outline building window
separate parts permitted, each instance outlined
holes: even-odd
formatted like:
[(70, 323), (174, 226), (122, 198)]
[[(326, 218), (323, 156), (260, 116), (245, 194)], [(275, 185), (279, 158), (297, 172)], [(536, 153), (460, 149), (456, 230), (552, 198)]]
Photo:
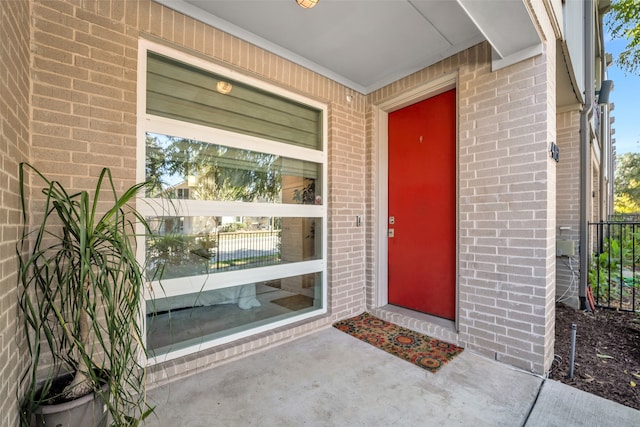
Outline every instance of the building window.
[(326, 312), (326, 119), (326, 106), (158, 45), (141, 41), (141, 79), (146, 87), (139, 111), (139, 177), (153, 183), (138, 205), (151, 224), (153, 233), (142, 248), (150, 284), (146, 300), (147, 343), (152, 363), (176, 357), (308, 318)]
[(189, 188), (179, 188), (177, 189), (176, 198), (179, 199), (189, 199)]

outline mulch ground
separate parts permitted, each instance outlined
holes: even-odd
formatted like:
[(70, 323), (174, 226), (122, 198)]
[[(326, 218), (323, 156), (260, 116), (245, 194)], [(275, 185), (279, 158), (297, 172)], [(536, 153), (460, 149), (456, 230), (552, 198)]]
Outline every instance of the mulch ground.
[[(579, 389), (625, 405), (640, 410), (640, 317), (638, 313), (623, 312), (605, 309), (598, 309), (593, 313), (573, 309), (559, 303), (556, 307), (555, 346), (555, 358), (550, 374), (551, 378)], [(574, 373), (573, 378), (569, 378), (570, 365), (571, 331), (572, 323), (577, 325)]]

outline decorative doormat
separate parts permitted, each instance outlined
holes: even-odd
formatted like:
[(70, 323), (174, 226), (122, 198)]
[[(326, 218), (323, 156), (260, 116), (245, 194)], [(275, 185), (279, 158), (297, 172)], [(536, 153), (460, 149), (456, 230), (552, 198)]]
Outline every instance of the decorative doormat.
[(297, 294), (294, 295), (277, 299), (270, 301), (273, 303), (294, 311), (297, 311), (306, 308), (313, 307), (314, 299), (310, 297), (303, 295)]
[(352, 318), (336, 322), (333, 326), (340, 330), (372, 345), (434, 373), (451, 360), (462, 352), (463, 348), (430, 337), (375, 317), (366, 312)]

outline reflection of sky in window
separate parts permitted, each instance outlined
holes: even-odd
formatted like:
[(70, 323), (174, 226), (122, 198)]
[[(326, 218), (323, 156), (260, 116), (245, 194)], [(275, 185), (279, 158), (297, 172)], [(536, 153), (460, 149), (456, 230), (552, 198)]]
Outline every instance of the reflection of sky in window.
[[(168, 188), (181, 184), (185, 181), (183, 177), (178, 174), (169, 175), (164, 173), (162, 176), (162, 181), (163, 187)], [(147, 132), (147, 136), (155, 140), (161, 148), (166, 149), (168, 148), (171, 142), (171, 137), (166, 135)]]
[(166, 183), (168, 187), (172, 187), (182, 183), (185, 181), (178, 175), (173, 175), (169, 176), (164, 174), (163, 179), (163, 183)]

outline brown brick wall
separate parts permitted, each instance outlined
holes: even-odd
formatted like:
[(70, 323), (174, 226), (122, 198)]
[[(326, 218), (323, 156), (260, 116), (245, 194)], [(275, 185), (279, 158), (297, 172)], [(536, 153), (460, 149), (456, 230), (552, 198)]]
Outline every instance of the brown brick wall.
[(0, 156), (2, 163), (0, 170), (0, 366), (0, 426), (18, 426), (18, 383), (27, 352), (23, 336), (18, 330), (16, 313), (17, 297), (17, 266), (15, 250), (15, 243), (21, 231), (21, 221), (19, 194), (18, 166), (20, 162), (28, 159), (29, 151), (29, 43), (30, 37), (29, 18), (29, 2), (26, 0), (0, 1)]
[[(459, 171), (459, 334), (452, 338), (468, 347), (527, 370), (543, 373), (550, 367), (553, 354), (553, 337), (555, 254), (555, 163), (549, 157), (549, 142), (555, 140), (555, 45), (547, 46), (544, 54), (497, 71), (491, 71), (491, 54), (489, 45), (484, 43), (462, 52), (377, 91), (369, 96), (371, 103), (380, 104), (400, 93), (452, 72), (458, 71), (459, 137), (458, 165)], [(375, 116), (371, 115), (367, 123), (371, 143), (367, 157), (368, 162), (374, 169), (377, 148), (373, 138)], [(374, 265), (368, 267), (368, 303), (372, 304), (376, 285)], [(374, 172), (369, 175), (370, 197), (375, 197), (377, 178)], [(368, 206), (370, 222), (375, 221), (375, 207), (372, 199)], [(375, 247), (370, 249), (370, 262), (375, 263)], [(375, 227), (369, 233), (376, 235)]]
[[(349, 104), (344, 105), (334, 104), (329, 114), (329, 189), (331, 197), (328, 222), (329, 244), (328, 276), (330, 287), (330, 301), (334, 319), (346, 318), (362, 312), (365, 308), (364, 278), (366, 241), (365, 236), (365, 164), (364, 157), (365, 149), (364, 112), (355, 109)], [(363, 98), (361, 95), (355, 95), (352, 104)], [(362, 217), (361, 226), (357, 227), (357, 215)]]
[[(328, 279), (331, 316), (271, 332), (160, 365), (151, 369), (150, 381), (161, 381), (170, 376), (194, 372), (222, 360), (228, 360), (325, 327), (333, 320), (361, 312), (372, 303), (376, 280), (376, 175), (377, 148), (373, 139), (375, 119), (367, 107), (456, 69), (459, 73), (460, 269), (460, 339), (470, 347), (540, 373), (548, 367), (553, 328), (548, 325), (552, 314), (553, 249), (555, 236), (555, 166), (548, 160), (547, 145), (555, 136), (554, 85), (553, 51), (493, 73), (490, 69), (490, 49), (483, 43), (390, 85), (366, 97), (306, 69), (149, 0), (109, 0), (89, 2), (37, 0), (32, 3), (19, 2), (25, 9), (32, 4), (32, 130), (32, 160), (40, 169), (77, 189), (90, 188), (101, 167), (110, 166), (121, 189), (135, 181), (136, 132), (137, 50), (139, 37), (149, 38), (328, 104), (328, 180), (329, 184)], [(28, 34), (28, 18), (22, 15), (22, 25)], [(356, 216), (363, 216), (362, 227), (356, 227)], [(28, 53), (29, 44), (22, 42), (21, 49)], [(25, 124), (29, 116), (25, 107)]]
[[(42, 0), (34, 2), (33, 127), (33, 161), (46, 173), (77, 189), (91, 187), (100, 168), (109, 166), (118, 180), (117, 185), (123, 189), (135, 181), (136, 132), (137, 46), (139, 37), (147, 37), (269, 82), (328, 104), (329, 172), (328, 179), (331, 195), (329, 206), (328, 265), (329, 300), (332, 315), (316, 322), (261, 336), (203, 354), (178, 360), (152, 369), (151, 380), (162, 377), (164, 372), (186, 372), (215, 361), (243, 354), (327, 325), (334, 320), (364, 311), (364, 277), (365, 227), (356, 227), (356, 216), (365, 214), (364, 110), (365, 98), (328, 79), (149, 0), (78, 2)], [(347, 93), (354, 97), (347, 102)]]
[[(74, 2), (41, 1), (33, 3), (33, 64), (32, 68), (33, 88), (33, 163), (44, 173), (59, 180), (75, 189), (91, 188), (102, 167), (111, 167), (118, 188), (124, 188), (135, 181), (136, 129), (136, 70), (137, 34), (124, 23), (119, 8), (106, 7), (110, 2), (92, 2), (92, 11), (76, 7)], [(114, 1), (113, 5), (125, 2)]]

